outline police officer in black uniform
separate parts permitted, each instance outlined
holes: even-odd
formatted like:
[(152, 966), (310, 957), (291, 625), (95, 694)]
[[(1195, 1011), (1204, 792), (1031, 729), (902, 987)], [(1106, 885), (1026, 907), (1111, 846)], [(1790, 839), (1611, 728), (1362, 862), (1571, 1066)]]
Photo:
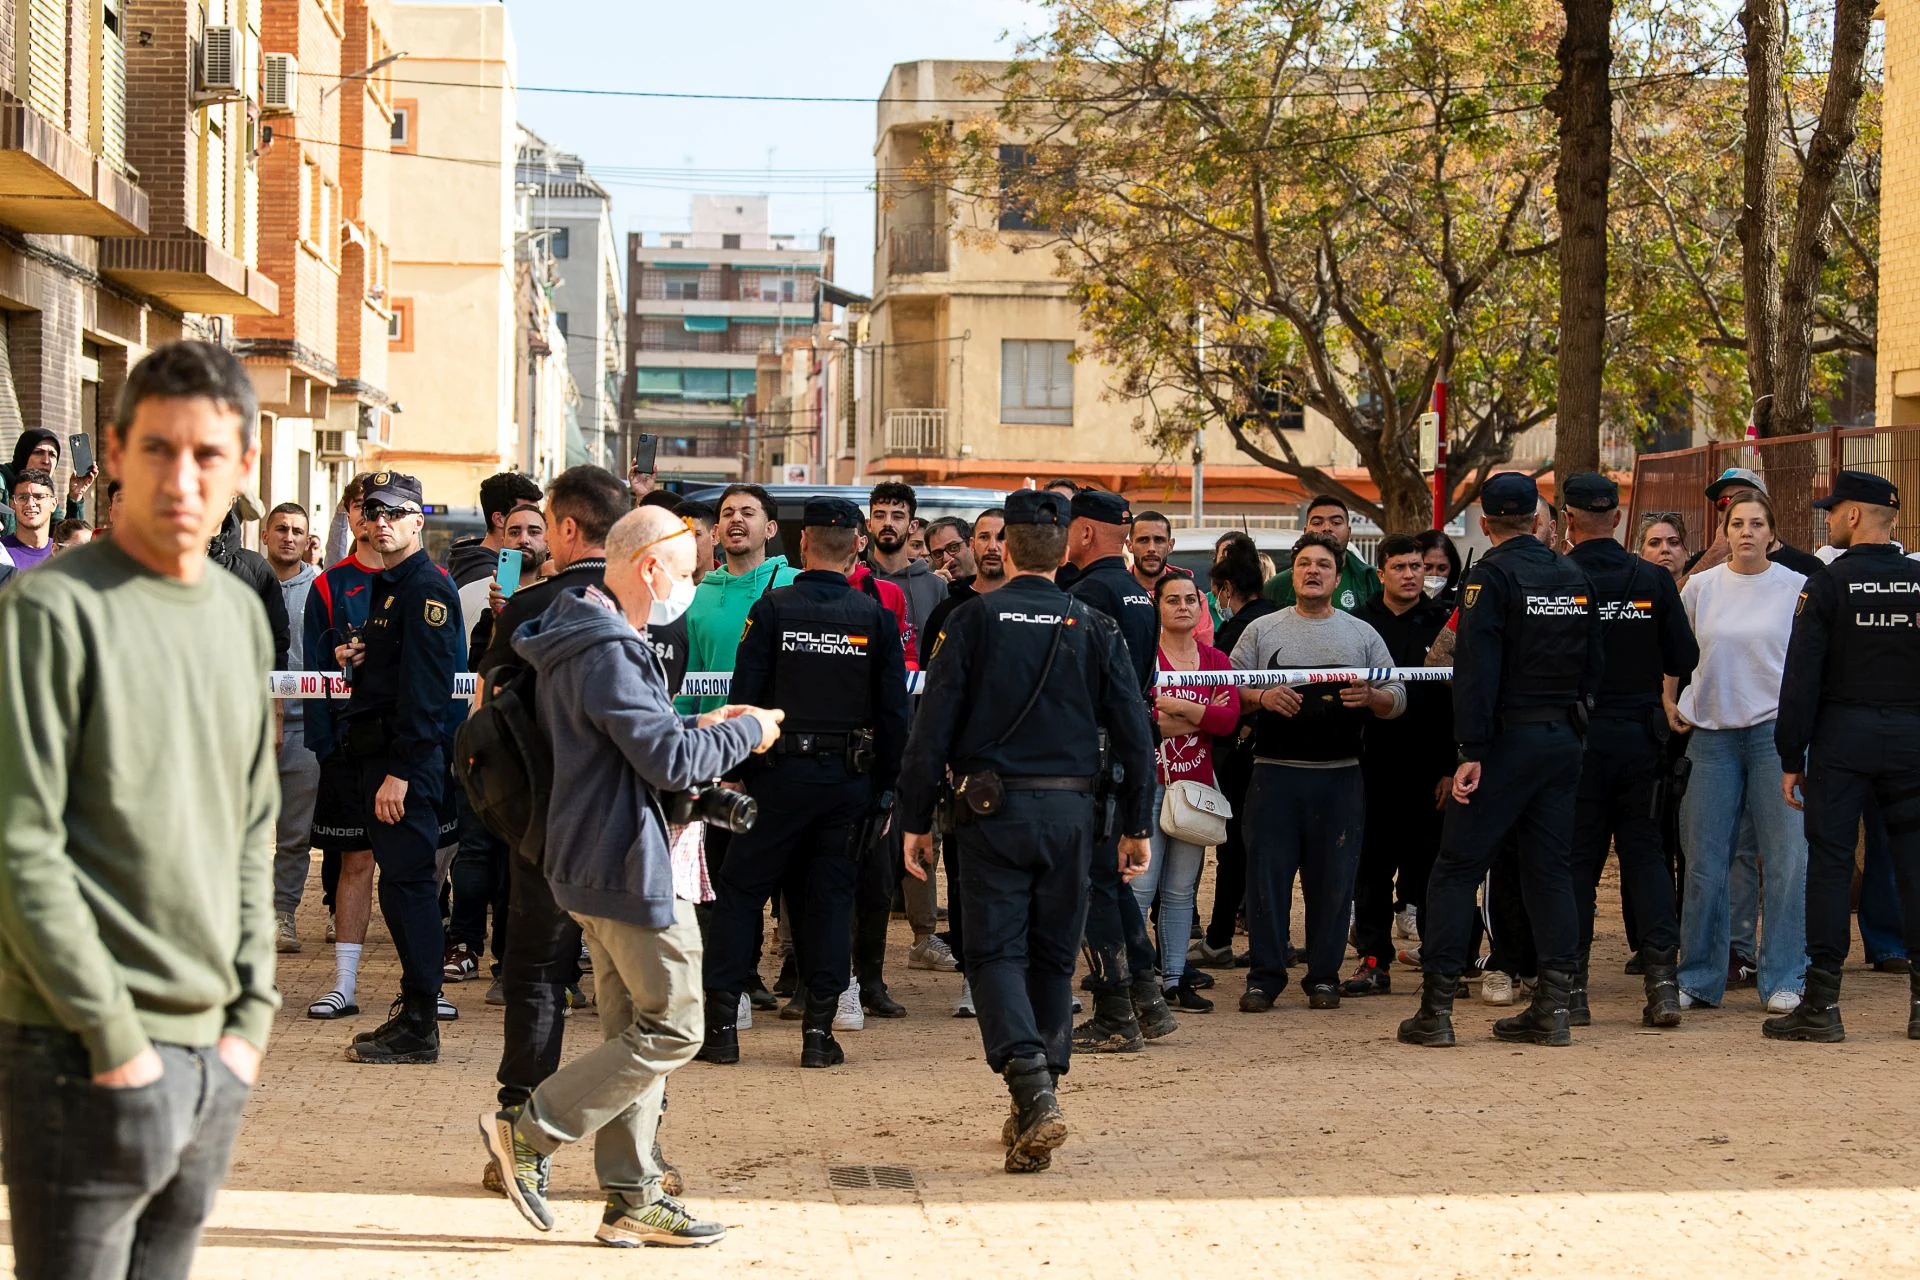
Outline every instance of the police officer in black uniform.
[[(1891, 542), (1901, 505), (1896, 486), (1869, 472), (1841, 471), (1829, 496), (1812, 504), (1826, 512), (1829, 544), (1847, 549), (1823, 572), (1808, 577), (1798, 603), (1783, 674), (1776, 736), (1787, 803), (1804, 810), (1809, 856), (1806, 893), (1807, 972), (1803, 1002), (1789, 1014), (1763, 1023), (1768, 1038), (1833, 1043), (1846, 1038), (1838, 1004), (1842, 965), (1848, 953), (1854, 856), (1863, 810), (1869, 796), (1878, 802), (1887, 827), (1910, 955), (1920, 955), (1920, 566)], [(1920, 969), (1912, 975), (1908, 1038), (1920, 1040)]]
[[(1158, 959), (1135, 895), (1123, 889), (1117, 872), (1116, 831), (1094, 851), (1086, 941), (1094, 1015), (1074, 1031), (1075, 1046), (1085, 1052), (1136, 1052), (1147, 1039), (1160, 1038), (1176, 1029), (1175, 1019), (1165, 999), (1157, 966)], [(1085, 488), (1071, 498), (1068, 553), (1078, 572), (1067, 590), (1076, 599), (1113, 619), (1119, 625), (1144, 706), (1151, 697), (1157, 673), (1159, 620), (1151, 595), (1133, 576), (1120, 552), (1131, 516), (1129, 502), (1119, 494)]]
[(950, 771), (955, 783), (965, 961), (989, 1066), (1007, 1080), (1013, 1109), (1003, 1128), (1007, 1172), (1043, 1171), (1067, 1133), (1053, 1089), (1069, 1065), (1073, 971), (1088, 904), (1089, 859), (1094, 853), (1101, 729), (1125, 777), (1118, 793), (1114, 879), (1123, 883), (1146, 869), (1154, 771), (1153, 738), (1132, 659), (1113, 620), (1061, 592), (1052, 581), (1066, 545), (1067, 502), (1055, 492), (1020, 490), (1006, 500), (1007, 555), (1015, 575), (1001, 589), (954, 609), (931, 656), (927, 686), (903, 766), (901, 808), (907, 871), (924, 880), (932, 866), (932, 820), (938, 793)]
[(1481, 487), (1482, 528), (1494, 544), (1468, 577), (1463, 591), (1454, 663), (1453, 702), (1460, 761), (1428, 894), (1428, 917), (1422, 928), (1423, 995), (1419, 1012), (1399, 1026), (1399, 1040), (1412, 1044), (1449, 1047), (1455, 1043), (1451, 1014), (1455, 987), (1466, 964), (1474, 914), (1474, 892), (1508, 833), (1518, 832), (1521, 886), (1539, 954), (1539, 978), (1529, 1008), (1494, 1025), (1494, 1036), (1504, 1041), (1569, 1045), (1567, 1002), (1579, 956), (1570, 849), (1587, 718), (1599, 686), (1604, 661), (1600, 626), (1589, 580), (1577, 564), (1552, 552), (1532, 534), (1541, 503), (1533, 479), (1521, 473), (1501, 473)]
[(1616, 538), (1621, 516), (1617, 485), (1601, 474), (1580, 472), (1566, 479), (1562, 495), (1572, 547), (1568, 557), (1588, 574), (1604, 640), (1605, 668), (1593, 710), (1575, 808), (1573, 867), (1579, 931), (1579, 963), (1569, 1001), (1569, 1025), (1584, 1026), (1590, 1022), (1586, 987), (1594, 925), (1596, 888), (1611, 844), (1618, 854), (1623, 895), (1637, 919), (1646, 1001), (1642, 1021), (1647, 1026), (1674, 1027), (1682, 1021), (1677, 980), (1678, 922), (1673, 877), (1666, 871), (1654, 795), (1669, 728), (1660, 704), (1663, 676), (1687, 677), (1698, 662), (1699, 650), (1671, 574), (1628, 551)]
[(850, 585), (842, 570), (850, 562), (863, 518), (852, 502), (818, 497), (805, 504), (801, 540), (803, 571), (791, 585), (766, 592), (750, 609), (736, 658), (730, 699), (785, 711), (781, 743), (747, 772), (747, 788), (761, 808), (753, 830), (735, 836), (716, 880), (703, 965), (708, 1025), (700, 1059), (721, 1064), (738, 1063), (737, 1007), (750, 982), (763, 909), (772, 893), (782, 890), (793, 917), (795, 948), (804, 999), (802, 1067), (831, 1067), (845, 1060), (831, 1030), (838, 999), (849, 983), (852, 910), (862, 849), (879, 834), (891, 807), (908, 726), (906, 675), (897, 620), (883, 605)]
[(455, 673), (465, 669), (466, 657), (458, 595), (450, 579), (421, 546), (423, 493), (417, 478), (384, 470), (372, 476), (363, 494), (363, 514), (387, 567), (370, 581), (371, 606), (362, 644), (349, 645), (343, 657), (354, 662), (352, 693), (342, 734), (347, 750), (358, 760), (367, 831), (378, 869), (381, 909), (402, 964), (402, 992), (397, 1013), (379, 1028), (356, 1038), (346, 1056), (361, 1063), (433, 1063), (439, 1058), (437, 1006), (441, 989), (444, 937), (435, 884), (435, 853), (440, 844), (450, 781), (447, 760)]

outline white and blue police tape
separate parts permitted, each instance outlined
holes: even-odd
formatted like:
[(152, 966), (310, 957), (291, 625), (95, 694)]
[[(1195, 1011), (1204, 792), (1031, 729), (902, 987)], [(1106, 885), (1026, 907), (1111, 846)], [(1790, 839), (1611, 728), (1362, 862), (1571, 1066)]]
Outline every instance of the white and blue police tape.
[[(1161, 689), (1229, 685), (1267, 686), (1276, 684), (1299, 685), (1333, 682), (1443, 681), (1451, 679), (1452, 667), (1418, 667), (1410, 668), (1294, 668), (1261, 670), (1161, 671), (1155, 684)], [(268, 674), (269, 692), (276, 699), (296, 700), (333, 698), (343, 700), (351, 697), (351, 689), (338, 673), (279, 671)], [(730, 690), (731, 672), (690, 672), (683, 679), (680, 696), (703, 697), (725, 697)], [(455, 674), (453, 696), (460, 699), (472, 699), (478, 679), (473, 673)], [(908, 691), (915, 694), (924, 691), (924, 672), (909, 672)]]

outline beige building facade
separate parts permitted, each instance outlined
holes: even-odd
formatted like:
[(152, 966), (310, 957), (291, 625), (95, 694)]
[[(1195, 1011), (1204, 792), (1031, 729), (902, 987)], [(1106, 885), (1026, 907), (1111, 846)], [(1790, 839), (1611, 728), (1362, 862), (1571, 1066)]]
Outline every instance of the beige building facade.
[(1884, 23), (1884, 64), (1883, 135), (1875, 412), (1879, 425), (1920, 424), (1920, 202), (1920, 147), (1910, 142), (1920, 124), (1920, 0), (1884, 0), (1879, 11)]

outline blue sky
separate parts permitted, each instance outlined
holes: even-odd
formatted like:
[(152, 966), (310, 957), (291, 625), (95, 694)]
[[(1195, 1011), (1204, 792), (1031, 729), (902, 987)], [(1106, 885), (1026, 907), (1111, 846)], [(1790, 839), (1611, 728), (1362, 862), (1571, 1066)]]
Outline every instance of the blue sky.
[(872, 103), (893, 64), (925, 58), (956, 59), (1005, 56), (1012, 50), (1002, 33), (1030, 28), (1040, 11), (1026, 0), (832, 0), (807, 6), (744, 0), (668, 5), (646, 0), (508, 0), (519, 57), (520, 85), (656, 91), (861, 97), (864, 103), (781, 104), (652, 100), (522, 92), (520, 120), (556, 146), (583, 156), (613, 194), (615, 236), (684, 226), (690, 195), (714, 190), (772, 194), (772, 230), (811, 234), (826, 226), (837, 238), (836, 276), (841, 284), (865, 293), (871, 282), (874, 196), (869, 192), (875, 113)]

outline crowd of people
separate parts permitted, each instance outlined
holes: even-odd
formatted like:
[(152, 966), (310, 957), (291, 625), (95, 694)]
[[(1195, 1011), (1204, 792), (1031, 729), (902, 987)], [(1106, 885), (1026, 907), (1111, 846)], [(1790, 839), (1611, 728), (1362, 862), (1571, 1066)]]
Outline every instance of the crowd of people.
[[(1920, 571), (1892, 541), (1900, 495), (1879, 476), (1840, 472), (1819, 557), (1785, 544), (1763, 476), (1734, 468), (1709, 486), (1716, 525), (1694, 539), (1677, 513), (1649, 512), (1629, 534), (1612, 480), (1572, 475), (1549, 504), (1524, 474), (1491, 476), (1479, 494), (1488, 549), (1468, 561), (1443, 531), (1383, 535), (1363, 557), (1341, 497), (1315, 496), (1281, 565), (1238, 530), (1220, 534), (1202, 576), (1171, 562), (1183, 530), (1122, 496), (1060, 479), (966, 518), (921, 521), (910, 485), (879, 483), (866, 505), (816, 497), (794, 519), (759, 485), (732, 484), (710, 505), (584, 465), (541, 487), (513, 472), (480, 484), (485, 531), (429, 557), (421, 483), (395, 470), (355, 476), (324, 533), (297, 503), (249, 510), (255, 404), (243, 369), (221, 348), (191, 342), (160, 349), (131, 374), (108, 450), (119, 486), (109, 536), (52, 557), (54, 436), (24, 440), (8, 472), (13, 580), (0, 590), (7, 730), (0, 734), (1, 1134), (22, 1275), (69, 1274), (76, 1259), (165, 1246), (157, 1274), (184, 1274), (278, 1005), (273, 956), (306, 948), (298, 923), (317, 848), (332, 981), (304, 1005), (312, 1020), (354, 1019), (376, 893), (402, 974), (386, 1018), (343, 1048), (360, 1065), (435, 1064), (449, 985), (477, 980), (504, 1010), (497, 1102), (480, 1115), (486, 1182), (543, 1231), (554, 1152), (593, 1137), (607, 1245), (714, 1243), (725, 1229), (690, 1212), (659, 1138), (669, 1076), (686, 1063), (738, 1064), (755, 1014), (799, 1022), (804, 1069), (844, 1063), (843, 1034), (910, 1013), (887, 986), (889, 917), (906, 919), (908, 966), (953, 975), (954, 1014), (977, 1018), (989, 1065), (1006, 1080), (1005, 1169), (1037, 1173), (1068, 1134), (1055, 1089), (1074, 1052), (1135, 1053), (1217, 1006), (1216, 985), (1237, 969), (1241, 1013), (1269, 1013), (1297, 977), (1308, 1010), (1392, 994), (1395, 968), (1420, 973), (1420, 1001), (1399, 1039), (1452, 1046), (1455, 998), (1526, 1007), (1493, 1025), (1497, 1039), (1557, 1046), (1589, 1022), (1597, 888), (1610, 852), (1619, 860), (1628, 970), (1644, 979), (1643, 1024), (1664, 1029), (1755, 985), (1769, 1038), (1838, 1041), (1857, 834), (1865, 830), (1858, 925), (1872, 968), (1906, 973), (1920, 911)], [(104, 1129), (100, 1177), (28, 1160), (17, 1126), (57, 1105)], [(160, 752), (122, 720), (159, 702), (221, 751)], [(264, 670), (340, 673), (346, 691), (268, 704)], [(566, 1015), (593, 1007), (602, 1043), (561, 1067)], [(158, 1085), (176, 1115), (117, 1121), (120, 1091)], [(77, 1070), (103, 1089), (78, 1102), (56, 1083)], [(188, 1081), (220, 1070), (217, 1107)], [(240, 544), (244, 523), (263, 517), (259, 555)]]

